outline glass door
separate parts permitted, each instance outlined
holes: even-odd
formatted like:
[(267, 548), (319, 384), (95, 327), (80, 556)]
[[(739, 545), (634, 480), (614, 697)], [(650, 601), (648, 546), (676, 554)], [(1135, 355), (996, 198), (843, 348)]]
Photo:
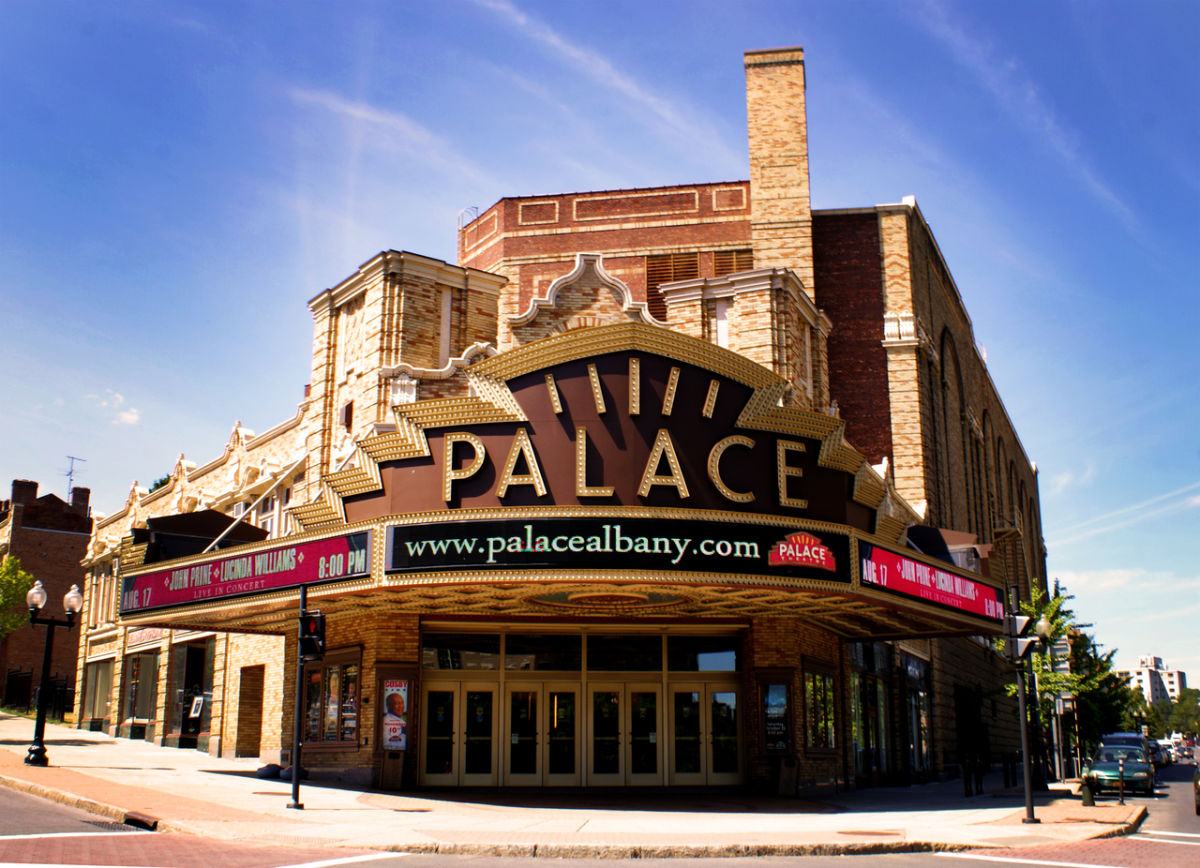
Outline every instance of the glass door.
[(506, 693), (506, 727), (504, 780), (506, 785), (531, 786), (578, 785), (580, 780), (579, 745), (578, 686), (531, 682), (523, 684), (509, 684)]
[(688, 683), (670, 685), (670, 748), (668, 752), (668, 780), (673, 785), (724, 785), (740, 783), (742, 779), (740, 751), (740, 717), (738, 711), (738, 692), (735, 686), (721, 683)]
[(632, 685), (628, 685), (629, 730), (628, 748), (629, 752), (627, 785), (659, 785), (663, 784), (662, 752), (663, 739), (659, 737), (661, 730), (661, 687), (657, 685)]
[(589, 689), (589, 714), (590, 736), (588, 752), (588, 785), (624, 786), (625, 781), (624, 754), (622, 749), (624, 694), (622, 685), (597, 685)]
[(495, 687), (490, 685), (450, 684), (430, 684), (424, 687), (420, 763), (421, 784), (437, 786), (493, 786), (497, 782)]
[(663, 782), (661, 689), (659, 685), (597, 684), (589, 688), (589, 713), (588, 784), (596, 786), (620, 786), (659, 785)]

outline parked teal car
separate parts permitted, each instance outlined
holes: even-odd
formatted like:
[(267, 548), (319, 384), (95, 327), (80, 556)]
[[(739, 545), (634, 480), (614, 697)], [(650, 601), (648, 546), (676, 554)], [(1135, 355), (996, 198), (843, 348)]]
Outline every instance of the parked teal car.
[(1148, 796), (1154, 796), (1155, 774), (1151, 759), (1143, 748), (1124, 745), (1101, 745), (1088, 765), (1083, 769), (1083, 782), (1096, 794), (1105, 791), (1117, 791), (1123, 778), (1124, 790), (1131, 793), (1142, 793)]

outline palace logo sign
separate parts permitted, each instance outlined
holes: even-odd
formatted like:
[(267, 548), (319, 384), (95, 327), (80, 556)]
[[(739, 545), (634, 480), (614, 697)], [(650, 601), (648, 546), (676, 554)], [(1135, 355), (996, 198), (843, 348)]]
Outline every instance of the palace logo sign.
[(796, 566), (811, 567), (836, 572), (837, 568), (836, 560), (830, 549), (818, 538), (807, 532), (797, 532), (776, 543), (769, 553), (769, 565), (774, 566)]

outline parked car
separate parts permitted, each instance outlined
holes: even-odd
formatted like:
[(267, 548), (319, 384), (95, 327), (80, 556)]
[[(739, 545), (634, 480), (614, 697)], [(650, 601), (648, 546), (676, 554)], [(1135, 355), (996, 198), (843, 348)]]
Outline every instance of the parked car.
[(1151, 741), (1151, 757), (1155, 767), (1163, 767), (1170, 765), (1171, 761), (1169, 748), (1156, 741)]
[(1195, 812), (1197, 816), (1200, 816), (1200, 764), (1197, 764), (1194, 770), (1193, 781), (1193, 786), (1195, 806)]
[(1148, 757), (1152, 757), (1152, 745), (1150, 739), (1138, 732), (1114, 732), (1101, 737), (1099, 746), (1130, 746), (1142, 748)]
[(1143, 747), (1123, 745), (1101, 745), (1096, 754), (1085, 766), (1083, 773), (1083, 781), (1091, 790), (1093, 794), (1120, 789), (1123, 781), (1123, 789), (1129, 792), (1140, 792), (1148, 796), (1154, 796), (1155, 774), (1150, 755)]

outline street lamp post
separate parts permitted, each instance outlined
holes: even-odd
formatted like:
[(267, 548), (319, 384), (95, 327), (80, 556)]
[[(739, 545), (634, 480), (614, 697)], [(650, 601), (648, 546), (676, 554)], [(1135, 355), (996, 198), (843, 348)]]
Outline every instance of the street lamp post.
[(50, 689), (50, 674), (54, 631), (57, 626), (71, 629), (74, 625), (76, 615), (82, 607), (83, 597), (76, 584), (72, 586), (63, 599), (63, 606), (66, 613), (65, 619), (44, 618), (39, 615), (47, 600), (47, 594), (40, 581), (36, 581), (26, 596), (31, 625), (46, 625), (46, 634), (41, 676), (38, 694), (34, 735), (25, 760), (26, 764), (43, 767), (48, 765), (44, 740), (44, 735), (48, 696)]

